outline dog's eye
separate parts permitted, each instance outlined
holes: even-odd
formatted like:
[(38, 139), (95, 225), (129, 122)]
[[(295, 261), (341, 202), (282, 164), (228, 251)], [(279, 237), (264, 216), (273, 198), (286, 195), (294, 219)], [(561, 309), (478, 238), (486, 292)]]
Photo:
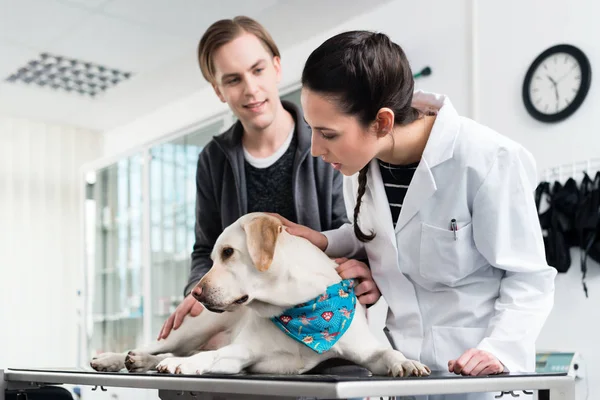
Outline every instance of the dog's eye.
[(234, 251), (233, 248), (229, 247), (226, 247), (222, 249), (222, 257), (224, 260), (232, 256)]

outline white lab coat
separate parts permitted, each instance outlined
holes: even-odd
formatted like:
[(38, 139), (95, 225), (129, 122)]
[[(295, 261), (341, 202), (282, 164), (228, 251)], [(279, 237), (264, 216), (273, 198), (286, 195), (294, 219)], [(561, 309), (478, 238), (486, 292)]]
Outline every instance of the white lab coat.
[[(540, 225), (534, 201), (534, 192), (537, 182), (534, 158), (521, 145), (469, 119), (459, 116), (446, 96), (415, 92), (413, 106), (439, 111), (430, 136), (405, 198), (395, 229), (377, 160), (371, 162), (367, 179), (367, 188), (362, 200), (358, 223), (364, 233), (375, 232), (377, 236), (365, 245), (356, 239), (351, 223), (325, 233), (328, 239), (327, 254), (333, 257), (353, 256), (364, 250), (368, 256), (373, 277), (389, 307), (386, 325), (391, 343), (409, 358), (420, 360), (434, 370), (447, 371), (449, 360), (456, 359), (469, 348), (479, 348), (492, 353), (512, 372), (535, 372), (535, 341), (553, 305), (555, 270), (547, 265)], [(358, 185), (357, 175), (344, 178), (344, 194), (348, 216), (353, 215)], [(450, 219), (457, 219), (456, 239), (450, 228)]]

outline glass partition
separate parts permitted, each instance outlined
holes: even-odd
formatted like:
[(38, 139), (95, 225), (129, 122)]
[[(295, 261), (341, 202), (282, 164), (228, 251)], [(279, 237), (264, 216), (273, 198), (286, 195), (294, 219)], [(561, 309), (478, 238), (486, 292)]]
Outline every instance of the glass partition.
[(91, 318), (88, 325), (88, 336), (91, 340), (90, 347), (91, 356), (106, 351), (119, 351), (132, 347), (143, 335), (142, 236), (142, 206), (144, 199), (142, 189), (142, 155), (135, 155), (92, 173), (88, 173), (86, 187), (85, 217), (86, 229), (86, 259)]
[(151, 330), (153, 336), (158, 334), (160, 328), (166, 319), (183, 299), (183, 290), (188, 280), (192, 248), (194, 243), (194, 233), (196, 205), (196, 172), (198, 157), (203, 147), (211, 138), (224, 130), (224, 121), (220, 119), (190, 134), (151, 148), (150, 175), (150, 252), (152, 282), (151, 299), (153, 311)]

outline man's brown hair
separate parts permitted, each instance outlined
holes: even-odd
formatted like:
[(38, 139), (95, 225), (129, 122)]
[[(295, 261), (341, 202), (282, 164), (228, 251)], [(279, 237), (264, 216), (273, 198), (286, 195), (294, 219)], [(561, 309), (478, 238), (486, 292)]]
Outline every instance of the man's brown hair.
[(258, 22), (246, 16), (238, 16), (232, 19), (222, 19), (212, 24), (206, 31), (199, 42), (198, 49), (198, 59), (201, 71), (205, 79), (211, 83), (215, 84), (215, 72), (212, 58), (215, 51), (224, 45), (232, 41), (244, 33), (248, 33), (252, 34), (258, 38), (269, 52), (274, 56), (280, 57), (279, 51), (273, 39), (266, 29)]

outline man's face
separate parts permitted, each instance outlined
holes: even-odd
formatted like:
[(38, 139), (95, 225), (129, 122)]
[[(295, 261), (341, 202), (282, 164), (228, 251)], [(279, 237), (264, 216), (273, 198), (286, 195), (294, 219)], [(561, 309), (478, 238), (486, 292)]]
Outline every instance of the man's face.
[(249, 33), (245, 33), (219, 48), (213, 55), (213, 63), (215, 71), (215, 82), (213, 86), (216, 93), (223, 102), (227, 102), (232, 111), (247, 129), (263, 130), (270, 126), (275, 119), (275, 115), (280, 103), (277, 85), (281, 77), (281, 70), (279, 57), (273, 57), (257, 37)]

